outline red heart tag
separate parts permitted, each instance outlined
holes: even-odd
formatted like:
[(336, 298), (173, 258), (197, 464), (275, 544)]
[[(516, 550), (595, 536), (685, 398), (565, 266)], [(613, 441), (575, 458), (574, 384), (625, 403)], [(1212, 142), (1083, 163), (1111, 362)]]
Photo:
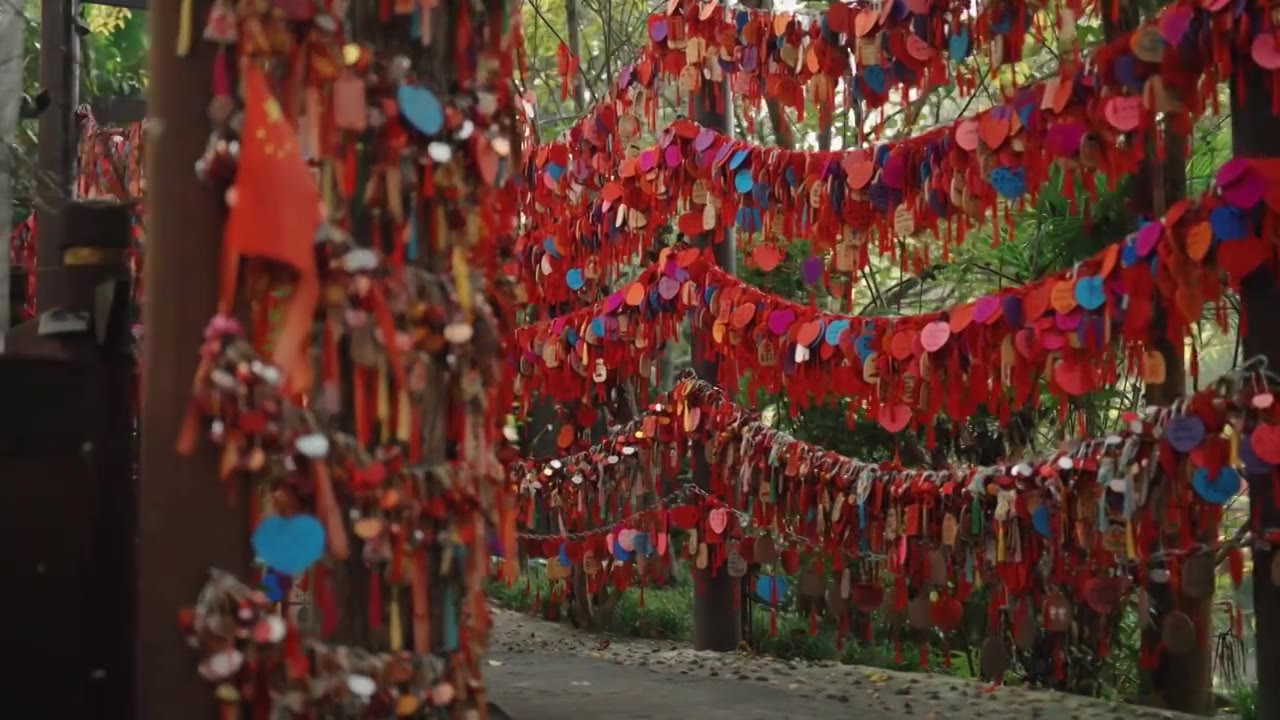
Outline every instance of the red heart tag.
[(932, 604), (931, 613), (934, 625), (944, 633), (948, 633), (958, 628), (963, 619), (964, 608), (962, 604), (952, 597), (940, 598)]

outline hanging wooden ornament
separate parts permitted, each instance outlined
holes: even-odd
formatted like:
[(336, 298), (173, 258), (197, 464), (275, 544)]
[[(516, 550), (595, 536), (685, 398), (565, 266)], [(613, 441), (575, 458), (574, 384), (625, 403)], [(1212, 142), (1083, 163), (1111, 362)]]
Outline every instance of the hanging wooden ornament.
[(1207, 555), (1201, 554), (1192, 557), (1185, 561), (1182, 568), (1182, 592), (1188, 597), (1198, 599), (1208, 597), (1214, 593), (1216, 581), (1215, 565), (1213, 559)]
[(907, 620), (910, 627), (917, 630), (928, 630), (933, 628), (932, 606), (933, 604), (927, 591), (921, 591), (909, 602), (907, 610)]
[(1001, 638), (997, 636), (991, 636), (986, 639), (981, 647), (979, 669), (982, 679), (993, 682), (1001, 681), (1009, 666), (1010, 656), (1008, 649)]

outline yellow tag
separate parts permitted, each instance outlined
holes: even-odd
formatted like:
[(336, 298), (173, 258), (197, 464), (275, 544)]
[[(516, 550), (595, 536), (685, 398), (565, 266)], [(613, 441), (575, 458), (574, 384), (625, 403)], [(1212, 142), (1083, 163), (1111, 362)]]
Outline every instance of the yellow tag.
[(1126, 552), (1128, 560), (1135, 560), (1137, 556), (1132, 522), (1130, 520), (1126, 520)]
[(399, 591), (398, 587), (393, 587), (389, 607), (389, 640), (390, 648), (393, 652), (397, 652), (403, 649), (403, 637), (400, 619), (400, 614), (398, 604), (398, 597)]
[(1004, 528), (1002, 523), (997, 523), (997, 540), (996, 559), (998, 563), (1005, 562), (1006, 549)]

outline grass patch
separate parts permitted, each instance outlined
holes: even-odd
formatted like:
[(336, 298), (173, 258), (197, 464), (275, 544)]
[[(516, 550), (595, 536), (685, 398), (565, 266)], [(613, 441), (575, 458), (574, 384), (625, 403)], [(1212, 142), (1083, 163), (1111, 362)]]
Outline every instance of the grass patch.
[[(901, 655), (891, 639), (892, 632), (885, 626), (875, 626), (871, 643), (864, 641), (865, 633), (846, 636), (844, 643), (838, 642), (839, 628), (834, 622), (822, 619), (813, 633), (809, 620), (784, 609), (776, 615), (776, 632), (771, 632), (773, 619), (769, 608), (752, 603), (752, 636), (755, 652), (785, 660), (805, 661), (828, 661), (904, 671), (922, 671), (920, 644), (912, 638), (918, 633), (902, 631)], [(691, 639), (693, 622), (693, 589), (687, 568), (677, 568), (675, 584), (666, 588), (645, 588), (642, 608), (640, 588), (627, 589), (600, 631), (620, 636), (686, 642)], [(488, 593), (493, 604), (506, 609), (533, 614), (550, 621), (566, 621), (571, 611), (566, 601), (551, 602), (552, 588), (541, 565), (532, 562), (527, 571), (511, 586), (500, 580), (490, 581)], [(953, 651), (951, 666), (947, 666), (940, 640), (929, 643), (927, 670), (968, 677), (968, 663), (963, 653)]]

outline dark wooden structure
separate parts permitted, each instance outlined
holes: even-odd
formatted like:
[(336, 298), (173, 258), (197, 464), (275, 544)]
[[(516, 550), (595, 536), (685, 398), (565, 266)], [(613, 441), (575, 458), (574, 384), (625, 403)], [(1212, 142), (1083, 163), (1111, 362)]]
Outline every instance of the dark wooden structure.
[(119, 204), (71, 203), (64, 210), (64, 220), (76, 241), (64, 250), (68, 265), (64, 307), (73, 313), (34, 319), (6, 333), (0, 363), (0, 390), (7, 401), (0, 417), (0, 542), (10, 555), (8, 583), (20, 591), (5, 593), (5, 615), (15, 619), (10, 635), (20, 664), (6, 675), (5, 687), (13, 687), (14, 715), (32, 718), (132, 718), (134, 590), (133, 582), (136, 491), (133, 439), (135, 368), (124, 315), (128, 301), (128, 268), (122, 251), (129, 241), (130, 208)]

